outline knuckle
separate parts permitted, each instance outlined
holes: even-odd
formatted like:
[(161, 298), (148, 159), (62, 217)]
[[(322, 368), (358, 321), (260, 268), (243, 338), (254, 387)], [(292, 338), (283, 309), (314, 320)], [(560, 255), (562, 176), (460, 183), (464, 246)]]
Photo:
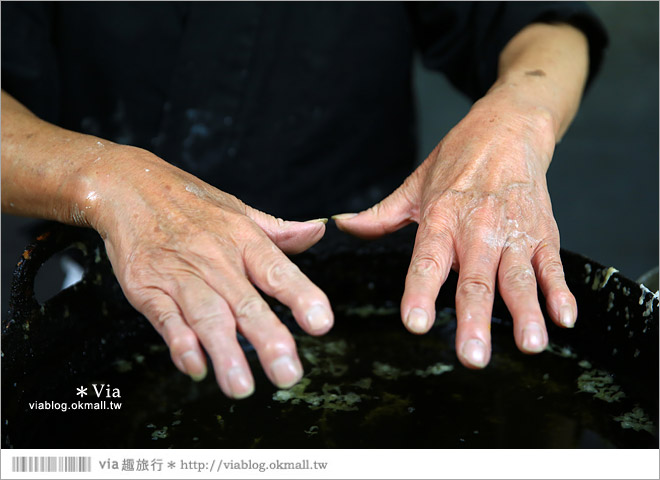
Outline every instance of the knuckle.
[(576, 301), (575, 298), (568, 289), (567, 286), (566, 289), (562, 288), (553, 292), (550, 295), (553, 301), (557, 304), (563, 304), (576, 305)]
[(262, 298), (257, 295), (248, 295), (239, 301), (236, 307), (235, 316), (236, 314), (236, 320), (241, 323), (251, 322), (256, 320), (260, 317), (267, 314), (269, 310), (268, 306)]
[(174, 357), (179, 356), (188, 351), (196, 347), (196, 338), (194, 334), (190, 333), (180, 333), (167, 339), (167, 342), (172, 356)]
[(373, 205), (369, 208), (369, 212), (375, 217), (379, 217), (381, 215), (383, 208), (383, 203), (382, 201)]
[(247, 216), (235, 213), (232, 213), (231, 218), (227, 220), (227, 224), (230, 226), (230, 231), (229, 236), (235, 245), (241, 245), (247, 242), (253, 242), (256, 238), (257, 231), (261, 231), (254, 220)]
[(155, 327), (159, 330), (163, 330), (165, 333), (172, 329), (177, 320), (180, 320), (180, 317), (178, 313), (173, 311), (168, 311), (160, 313), (156, 316), (155, 321)]
[(249, 216), (247, 206), (243, 205), (237, 205), (236, 208), (232, 208), (222, 209), (222, 217), (223, 221), (228, 222), (234, 225), (240, 225), (249, 223)]
[(411, 267), (411, 273), (416, 276), (425, 277), (431, 277), (435, 276), (440, 272), (442, 267), (436, 258), (432, 256), (426, 255), (421, 255), (416, 257), (412, 262)]
[(266, 279), (267, 284), (274, 290), (279, 291), (287, 287), (287, 285), (294, 281), (300, 273), (299, 268), (294, 264), (290, 262), (283, 262), (279, 261), (272, 264), (267, 268)]
[(525, 266), (513, 266), (505, 272), (502, 279), (504, 284), (509, 288), (518, 289), (528, 289), (534, 286), (535, 282), (535, 278), (533, 270), (529, 267)]
[(462, 280), (458, 286), (456, 294), (468, 297), (491, 298), (494, 296), (492, 283), (487, 278), (478, 276), (471, 276)]
[[(237, 214), (234, 219), (237, 227), (247, 232), (263, 231), (262, 230), (258, 222), (260, 219), (259, 214), (253, 217), (249, 215)], [(263, 218), (268, 219), (275, 219), (270, 215), (263, 213)]]
[(291, 352), (295, 351), (295, 342), (288, 332), (282, 331), (280, 335), (271, 335), (265, 342), (259, 353), (268, 356), (276, 356), (281, 354), (284, 352)]
[(563, 267), (560, 261), (555, 259), (548, 261), (541, 265), (540, 270), (540, 275), (545, 278), (551, 278), (564, 279), (564, 274)]

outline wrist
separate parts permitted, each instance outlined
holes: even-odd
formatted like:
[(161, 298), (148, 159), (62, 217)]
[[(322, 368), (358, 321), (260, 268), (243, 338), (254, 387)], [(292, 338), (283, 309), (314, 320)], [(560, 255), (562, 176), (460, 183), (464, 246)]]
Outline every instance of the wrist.
[(561, 124), (561, 117), (548, 100), (543, 88), (530, 85), (507, 78), (501, 78), (491, 87), (484, 97), (474, 104), (480, 108), (483, 104), (491, 108), (518, 118), (540, 134), (555, 140)]
[(140, 148), (122, 145), (94, 138), (94, 144), (84, 153), (85, 159), (84, 165), (73, 174), (65, 188), (70, 192), (67, 196), (70, 207), (70, 214), (76, 223), (94, 228), (105, 238), (112, 224), (116, 223), (116, 215), (126, 209), (125, 205), (136, 202), (138, 198), (131, 198), (136, 186), (134, 181), (143, 182), (145, 177), (140, 175), (151, 171), (156, 163), (163, 161), (149, 152)]
[(510, 94), (526, 103), (545, 109), (552, 117), (554, 136), (558, 142), (567, 129), (577, 111), (585, 84), (588, 70), (588, 43), (586, 37), (579, 29), (567, 24), (533, 23), (524, 28), (510, 40), (500, 54), (498, 69), (498, 78), (491, 91), (508, 90)]
[(480, 117), (482, 122), (488, 125), (496, 123), (498, 128), (504, 127), (506, 132), (510, 132), (524, 139), (538, 155), (545, 172), (549, 166), (556, 143), (560, 124), (555, 111), (541, 101), (533, 94), (533, 90), (523, 87), (518, 84), (498, 81), (487, 94), (475, 103), (469, 113)]

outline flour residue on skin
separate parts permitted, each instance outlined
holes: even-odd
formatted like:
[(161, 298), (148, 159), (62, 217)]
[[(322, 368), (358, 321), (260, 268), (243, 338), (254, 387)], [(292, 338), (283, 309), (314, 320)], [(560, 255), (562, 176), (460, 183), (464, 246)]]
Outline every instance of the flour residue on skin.
[(199, 198), (201, 198), (205, 197), (206, 193), (204, 189), (192, 183), (188, 183), (185, 187), (185, 190), (193, 194)]
[(490, 247), (495, 249), (499, 249), (505, 243), (498, 236), (495, 231), (490, 231), (487, 235), (483, 236), (481, 240)]
[(507, 226), (510, 230), (508, 232), (508, 237), (503, 246), (505, 248), (521, 251), (525, 249), (525, 247), (532, 247), (540, 242), (525, 232), (520, 230), (518, 222), (515, 220), (507, 220)]
[(97, 143), (97, 146), (102, 147), (104, 147), (104, 144), (99, 141), (95, 142)]
[[(533, 248), (539, 241), (525, 232), (520, 230), (518, 221), (513, 219), (508, 219), (502, 235), (492, 231), (481, 239), (489, 246), (496, 249), (507, 249), (518, 252)], [(506, 234), (506, 240), (504, 237)]]
[(72, 219), (75, 224), (80, 225), (85, 224), (86, 222), (85, 215), (84, 211), (81, 211), (77, 203), (73, 205), (72, 212)]
[(85, 210), (91, 209), (93, 206), (93, 204), (99, 197), (98, 193), (94, 191), (90, 191), (86, 196), (86, 200), (91, 203), (87, 205), (84, 206)]

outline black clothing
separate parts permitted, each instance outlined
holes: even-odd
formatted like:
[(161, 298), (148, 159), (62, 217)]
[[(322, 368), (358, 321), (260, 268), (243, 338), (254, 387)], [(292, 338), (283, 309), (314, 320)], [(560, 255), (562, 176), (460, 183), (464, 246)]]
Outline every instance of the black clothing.
[(316, 2), (84, 3), (2, 3), (2, 87), (43, 119), (70, 129), (145, 148), (255, 207), (276, 215), (297, 219), (363, 209), (395, 189), (412, 169), (415, 155), (415, 124), (411, 82), (411, 65), (414, 49), (420, 51), (425, 66), (445, 73), (458, 88), (474, 99), (483, 95), (495, 79), (499, 52), (516, 32), (532, 21), (561, 21), (575, 23), (589, 35), (592, 61), (591, 76), (597, 70), (606, 40), (603, 28), (585, 4), (569, 2), (324, 3)]

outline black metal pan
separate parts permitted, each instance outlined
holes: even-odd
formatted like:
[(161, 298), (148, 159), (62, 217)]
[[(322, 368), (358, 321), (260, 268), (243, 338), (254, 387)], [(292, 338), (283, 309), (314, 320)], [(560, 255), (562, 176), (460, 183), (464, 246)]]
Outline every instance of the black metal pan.
[[(11, 313), (2, 326), (2, 446), (21, 448), (195, 448), (325, 448), (569, 448), (588, 447), (658, 448), (658, 296), (611, 269), (572, 252), (562, 251), (567, 281), (578, 302), (579, 318), (574, 330), (562, 330), (549, 324), (550, 349), (530, 357), (517, 351), (513, 341), (511, 318), (499, 296), (495, 301), (492, 331), (493, 353), (490, 365), (482, 371), (467, 370), (457, 362), (454, 349), (455, 318), (453, 310), (456, 276), (452, 273), (437, 300), (438, 314), (433, 330), (423, 337), (409, 334), (400, 323), (398, 307), (412, 246), (413, 227), (382, 241), (362, 242), (333, 232), (310, 252), (293, 258), (303, 271), (328, 294), (336, 314), (336, 327), (323, 338), (305, 336), (293, 323), (288, 309), (270, 300), (273, 309), (295, 334), (306, 374), (302, 382), (291, 390), (279, 391), (267, 381), (249, 344), (243, 343), (257, 380), (255, 395), (239, 402), (224, 398), (211, 373), (202, 383), (195, 383), (174, 369), (164, 344), (145, 319), (127, 303), (114, 276), (100, 238), (92, 231), (55, 225), (35, 240), (19, 258), (12, 285)], [(34, 297), (34, 279), (41, 265), (55, 253), (71, 247), (79, 251), (85, 270), (84, 279), (40, 305)], [(88, 388), (87, 397), (76, 396), (78, 386)]]

